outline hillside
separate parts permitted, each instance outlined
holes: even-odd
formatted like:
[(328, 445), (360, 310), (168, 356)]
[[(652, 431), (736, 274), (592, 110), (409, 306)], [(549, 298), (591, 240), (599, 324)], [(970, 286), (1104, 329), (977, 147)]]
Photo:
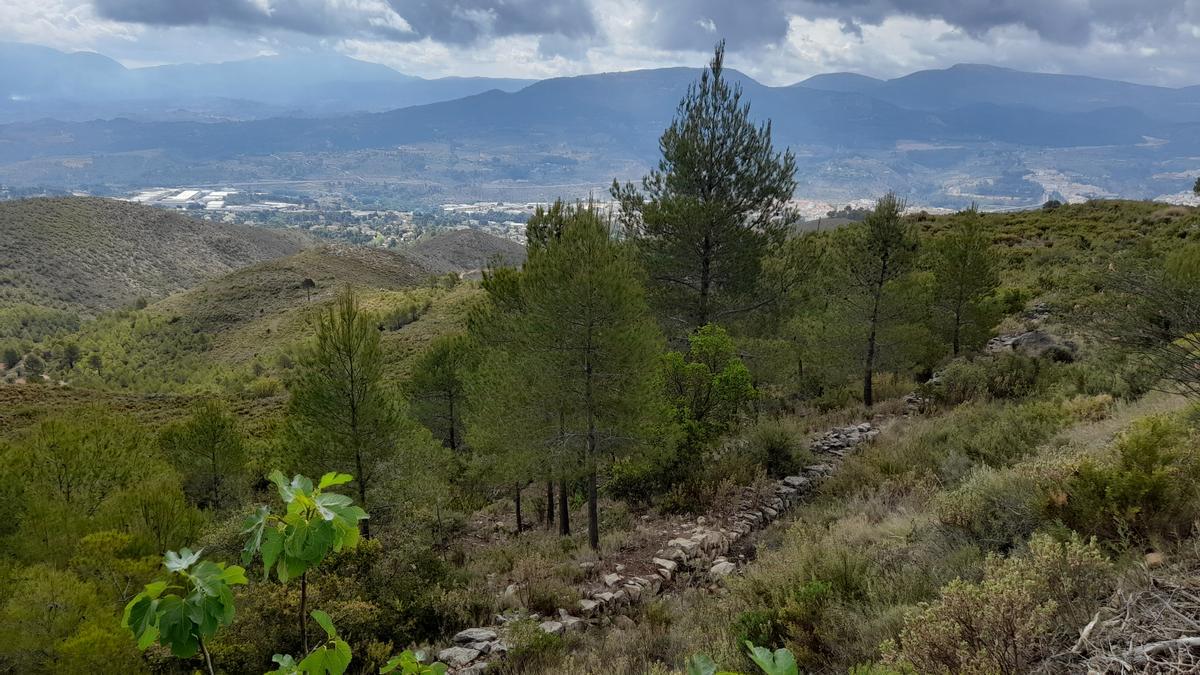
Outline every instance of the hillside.
[(424, 262), (433, 268), (456, 272), (465, 275), (475, 275), (489, 265), (518, 266), (525, 261), (525, 247), (517, 242), (472, 229), (460, 229), (443, 232), (418, 241), (406, 250), (410, 256)]
[(0, 305), (27, 303), (50, 309), (74, 311), (90, 314), (133, 304), (136, 300), (159, 298), (252, 263), (292, 254), (307, 246), (306, 238), (285, 232), (195, 220), (177, 213), (125, 202), (94, 198), (58, 198), (0, 201)]

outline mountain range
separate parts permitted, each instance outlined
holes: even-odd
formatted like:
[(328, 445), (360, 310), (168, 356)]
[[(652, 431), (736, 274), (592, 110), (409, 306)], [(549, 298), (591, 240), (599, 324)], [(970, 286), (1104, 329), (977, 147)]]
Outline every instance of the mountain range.
[[(70, 92), (78, 106), (95, 105), (96, 120), (44, 119), (0, 125), (0, 183), (115, 190), (152, 185), (277, 180), (355, 183), (348, 190), (423, 183), (422, 195), (445, 200), (468, 188), (489, 198), (558, 196), (564, 184), (592, 192), (613, 179), (633, 179), (656, 159), (658, 138), (698, 69), (668, 68), (555, 78), (539, 81), (468, 79), (420, 80), (377, 64), (330, 56), (265, 57), (242, 62), (129, 69), (96, 54), (72, 54), (8, 45), (0, 51), (0, 63), (17, 53), (27, 66), (0, 68), (0, 89), (24, 103), (58, 100)], [(1019, 206), (1057, 195), (1067, 198), (1113, 194), (1143, 198), (1184, 191), (1200, 150), (1200, 87), (1166, 88), (1081, 76), (1031, 73), (984, 65), (966, 64), (884, 80), (847, 72), (819, 75), (789, 86), (768, 86), (732, 70), (755, 119), (772, 122), (775, 142), (795, 150), (806, 196), (850, 200), (894, 188), (928, 204), (954, 206), (976, 201)], [(177, 92), (172, 114), (107, 117), (97, 111), (161, 92)], [(239, 110), (214, 122), (188, 103), (218, 100)]]
[(0, 122), (30, 121), (45, 118), (74, 121), (122, 117), (143, 120), (187, 120), (204, 121), (241, 120), (280, 116), (314, 116), (385, 110), (458, 98), (493, 89), (513, 91), (530, 84), (531, 80), (495, 78), (451, 78), (426, 79), (400, 73), (388, 67), (332, 53), (263, 56), (247, 60), (202, 64), (175, 64), (131, 69), (105, 56), (90, 52), (68, 53), (36, 45), (0, 41)]

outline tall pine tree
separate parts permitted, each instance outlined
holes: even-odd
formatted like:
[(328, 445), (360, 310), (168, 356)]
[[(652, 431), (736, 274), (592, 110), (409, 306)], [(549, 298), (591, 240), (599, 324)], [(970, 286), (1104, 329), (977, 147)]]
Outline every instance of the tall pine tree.
[(656, 370), (661, 345), (659, 334), (647, 310), (640, 271), (625, 245), (613, 240), (606, 225), (592, 209), (576, 209), (568, 216), (558, 236), (543, 246), (531, 246), (524, 271), (516, 275), (518, 302), (512, 302), (513, 288), (495, 294), (512, 309), (503, 325), (509, 338), (485, 362), (493, 373), (473, 393), (471, 434), (486, 435), (489, 428), (521, 428), (522, 445), (537, 454), (558, 447), (555, 459), (562, 464), (564, 477), (585, 477), (588, 491), (588, 536), (591, 547), (599, 547), (598, 480), (606, 460), (639, 441), (658, 406), (654, 402), (660, 394)]
[(988, 301), (999, 285), (997, 259), (992, 250), (992, 237), (978, 212), (973, 208), (955, 218), (948, 230), (934, 238), (928, 245), (927, 264), (934, 277), (933, 299), (935, 314), (935, 324), (942, 336), (951, 346), (952, 354), (957, 357), (963, 349), (978, 347), (986, 340), (988, 333), (999, 319), (998, 307)]
[(894, 194), (889, 193), (878, 201), (872, 213), (861, 223), (848, 226), (835, 232), (828, 262), (827, 273), (834, 309), (845, 317), (851, 332), (851, 341), (861, 351), (862, 395), (864, 404), (869, 407), (874, 404), (874, 378), (884, 343), (884, 331), (910, 316), (913, 308), (907, 303), (901, 283), (914, 269), (918, 244), (916, 232), (901, 216), (906, 205)]
[(766, 305), (774, 296), (757, 287), (763, 257), (783, 240), (796, 215), (788, 205), (795, 188), (795, 159), (790, 151), (776, 152), (771, 141), (771, 123), (756, 125), (751, 121), (749, 104), (742, 101), (741, 86), (728, 80), (724, 67), (724, 42), (718, 45), (710, 65), (682, 99), (672, 123), (660, 137), (661, 158), (657, 168), (643, 179), (641, 189), (614, 181), (611, 192), (621, 205), (623, 223), (645, 261), (654, 295), (666, 317), (687, 331)]

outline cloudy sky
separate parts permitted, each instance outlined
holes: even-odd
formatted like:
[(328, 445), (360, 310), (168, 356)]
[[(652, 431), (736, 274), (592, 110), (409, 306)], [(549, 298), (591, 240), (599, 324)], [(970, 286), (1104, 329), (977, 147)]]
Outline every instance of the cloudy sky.
[(1077, 73), (1174, 86), (1200, 84), (1200, 0), (0, 0), (0, 40), (37, 43), (61, 49), (99, 51), (130, 66), (231, 60), (267, 54), (334, 51), (423, 76), (468, 75), (538, 77), (675, 65), (700, 66), (718, 37), (728, 40), (729, 64), (769, 84), (789, 84), (815, 73), (850, 70), (884, 78), (961, 62), (986, 63), (1036, 71)]

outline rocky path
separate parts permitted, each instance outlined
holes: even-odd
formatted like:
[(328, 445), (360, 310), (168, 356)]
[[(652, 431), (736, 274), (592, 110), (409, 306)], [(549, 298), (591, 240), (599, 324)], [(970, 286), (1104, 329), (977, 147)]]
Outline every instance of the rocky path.
[[(632, 620), (627, 616), (638, 604), (688, 586), (705, 585), (717, 589), (724, 578), (739, 571), (747, 563), (745, 552), (754, 536), (792, 510), (824, 479), (833, 474), (844, 457), (863, 443), (873, 441), (881, 429), (870, 421), (855, 425), (835, 428), (813, 439), (810, 448), (819, 461), (804, 468), (799, 474), (776, 480), (765, 490), (745, 487), (731, 514), (698, 518), (669, 530), (671, 536), (645, 561), (588, 563), (590, 575), (577, 607), (559, 608), (556, 616), (531, 616), (544, 632), (554, 634)], [(516, 617), (499, 616), (495, 625), (464, 630), (453, 636), (454, 645), (438, 651), (438, 660), (450, 666), (452, 674), (473, 675), (486, 671), (488, 664), (504, 657), (508, 649), (504, 636), (504, 624)]]

